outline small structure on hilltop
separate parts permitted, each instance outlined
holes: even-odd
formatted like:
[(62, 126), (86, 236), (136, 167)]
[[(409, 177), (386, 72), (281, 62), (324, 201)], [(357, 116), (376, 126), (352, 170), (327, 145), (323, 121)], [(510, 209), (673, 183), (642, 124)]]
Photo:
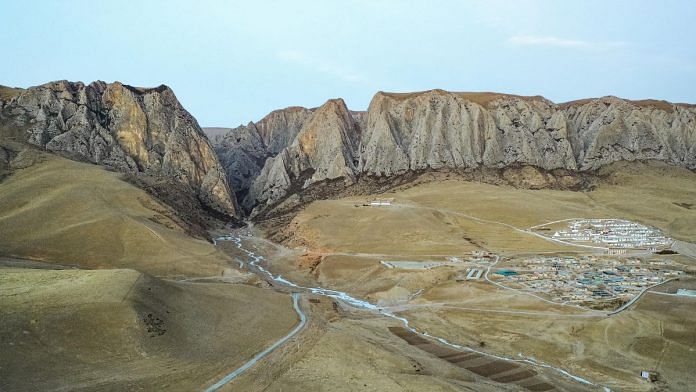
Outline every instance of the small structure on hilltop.
[(370, 201), (370, 206), (391, 206), (392, 203), (394, 199), (392, 198), (388, 198), (390, 199), (375, 199)]

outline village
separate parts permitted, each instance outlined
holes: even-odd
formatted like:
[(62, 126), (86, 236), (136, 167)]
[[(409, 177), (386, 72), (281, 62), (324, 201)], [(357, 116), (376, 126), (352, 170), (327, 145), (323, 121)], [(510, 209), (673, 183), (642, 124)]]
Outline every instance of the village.
[(493, 275), (496, 279), (504, 281), (511, 287), (543, 294), (551, 301), (561, 303), (570, 303), (597, 308), (602, 308), (626, 302), (646, 288), (684, 274), (683, 271), (670, 269), (671, 260), (645, 261), (635, 258), (610, 258), (599, 256), (588, 255), (586, 256), (535, 256), (512, 260), (513, 266), (495, 271)]
[(567, 229), (555, 231), (551, 238), (557, 240), (571, 242), (587, 242), (601, 245), (612, 248), (637, 249), (645, 249), (654, 250), (661, 247), (670, 245), (672, 241), (670, 238), (663, 236), (660, 230), (637, 223), (618, 219), (578, 219), (569, 221)]
[[(635, 257), (613, 257), (605, 255), (563, 255), (545, 256), (539, 255), (516, 258), (502, 259), (497, 263), (498, 256), (485, 251), (474, 251), (457, 257), (451, 256), (445, 261), (392, 261), (382, 260), (381, 264), (390, 269), (423, 270), (447, 266), (460, 268), (460, 272), (453, 277), (458, 282), (465, 282), (485, 280), (500, 284), (512, 289), (521, 290), (541, 295), (550, 301), (562, 304), (573, 304), (598, 309), (614, 309), (629, 301), (645, 289), (686, 274), (667, 258), (661, 259), (643, 260)], [(676, 295), (695, 295), (690, 292), (685, 291)]]
[[(450, 256), (444, 261), (381, 260), (381, 264), (390, 269), (423, 270), (448, 266), (460, 269), (453, 279), (459, 282), (484, 280), (501, 284), (509, 288), (531, 292), (544, 297), (549, 301), (561, 304), (572, 304), (599, 309), (614, 309), (626, 303), (646, 289), (684, 274), (668, 259), (643, 259), (647, 250), (651, 254), (672, 245), (672, 239), (665, 236), (657, 229), (621, 219), (569, 219), (532, 227), (538, 231), (550, 231), (553, 226), (564, 224), (567, 228), (556, 230), (552, 236), (544, 235), (554, 240), (578, 244), (585, 243), (600, 244), (607, 254), (531, 256), (501, 260), (495, 255), (483, 250), (474, 251), (458, 256)], [(376, 207), (391, 206), (394, 199), (375, 199), (365, 205)], [(505, 268), (500, 268), (498, 261), (505, 264)]]

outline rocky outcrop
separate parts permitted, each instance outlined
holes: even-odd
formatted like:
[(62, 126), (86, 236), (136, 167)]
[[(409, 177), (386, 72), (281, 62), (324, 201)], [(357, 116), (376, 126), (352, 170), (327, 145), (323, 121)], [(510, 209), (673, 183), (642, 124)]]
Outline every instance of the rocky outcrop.
[(117, 83), (96, 82), (88, 84), (58, 81), (20, 91), (0, 104), (0, 129), (3, 136), (22, 140), (45, 149), (113, 168), (126, 173), (143, 173), (172, 180), (192, 188), (205, 206), (219, 213), (239, 218), (238, 209), (230, 191), (224, 172), (211, 146), (195, 120), (181, 105), (171, 89), (165, 86), (150, 89), (133, 87)]
[(602, 98), (568, 103), (560, 106), (559, 110), (566, 115), (570, 132), (569, 136), (579, 170), (597, 169), (615, 161), (658, 160), (696, 170), (696, 109), (693, 105), (673, 104), (662, 101), (631, 101), (613, 97)]
[(316, 182), (329, 179), (343, 178), (349, 183), (353, 181), (358, 165), (358, 144), (361, 130), (342, 99), (332, 99), (316, 110), (310, 120), (306, 122), (291, 144), (274, 157), (267, 160), (260, 174), (254, 182), (243, 204), (248, 208), (256, 205), (275, 201), (285, 196), (292, 187), (301, 188), (306, 187)]
[(563, 115), (554, 110), (554, 104), (540, 97), (521, 97), (500, 95), (482, 105), (478, 103), (476, 96), (434, 90), (419, 94), (396, 94), (378, 93), (373, 99), (368, 110), (365, 130), (360, 149), (360, 172), (377, 175), (390, 175), (412, 170), (448, 168), (494, 167), (501, 168), (515, 163), (532, 165), (547, 169), (565, 168), (574, 170), (575, 164)]
[(258, 175), (263, 167), (266, 159), (269, 155), (266, 147), (254, 123), (250, 122), (248, 125), (230, 129), (211, 138), (214, 150), (217, 154), (221, 164), (225, 171), (229, 183), (236, 192), (237, 200), (243, 200), (247, 193), (253, 181)]
[(293, 106), (284, 109), (273, 111), (255, 124), (260, 136), (270, 156), (275, 156), (286, 147), (291, 144), (304, 125), (312, 116), (314, 109), (308, 109), (303, 107)]
[(219, 128), (205, 128), (204, 130), (209, 136), (222, 165), (226, 172), (228, 181), (236, 191), (237, 201), (245, 199), (253, 182), (261, 172), (267, 158), (275, 156), (292, 143), (306, 122), (312, 117), (313, 109), (294, 106), (272, 112), (257, 122), (229, 129)]
[(434, 170), (504, 169), (510, 167), (534, 167), (547, 171), (582, 172), (594, 170), (616, 161), (649, 160), (653, 159), (696, 170), (696, 109), (693, 105), (673, 104), (661, 101), (632, 101), (611, 97), (585, 100), (558, 105), (539, 96), (528, 97), (494, 93), (456, 93), (439, 90), (401, 94), (378, 92), (366, 112), (349, 112), (340, 101), (332, 100), (315, 112), (290, 146), (266, 162), (244, 202), (247, 208), (273, 203), (318, 181), (341, 178), (348, 184), (360, 176), (377, 177), (400, 175), (408, 172)]

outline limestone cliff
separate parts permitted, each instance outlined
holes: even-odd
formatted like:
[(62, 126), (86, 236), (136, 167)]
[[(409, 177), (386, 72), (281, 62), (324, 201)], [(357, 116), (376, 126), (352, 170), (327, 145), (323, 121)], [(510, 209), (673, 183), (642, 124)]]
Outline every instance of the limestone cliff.
[(563, 168), (576, 169), (570, 143), (567, 139), (564, 116), (556, 112), (553, 103), (539, 97), (519, 97), (515, 96), (454, 93), (434, 90), (417, 94), (398, 94), (378, 93), (373, 99), (368, 110), (365, 129), (360, 148), (360, 172), (378, 175), (390, 175), (406, 171), (432, 168), (503, 167), (516, 163), (532, 165), (547, 169)]
[(268, 153), (273, 156), (277, 154), (286, 147), (291, 144), (304, 125), (312, 115), (314, 109), (309, 109), (302, 107), (294, 106), (283, 109), (273, 111), (255, 124), (260, 136), (267, 148)]
[(255, 124), (251, 122), (248, 125), (226, 130), (211, 138), (212, 145), (225, 171), (229, 183), (236, 192), (237, 200), (243, 200), (247, 193), (253, 181), (261, 171), (269, 154)]
[(275, 156), (291, 144), (306, 122), (312, 117), (313, 109), (294, 106), (283, 109), (273, 111), (257, 122), (229, 129), (217, 128), (204, 128), (205, 132), (209, 135), (214, 148), (226, 173), (229, 182), (235, 191), (238, 200), (244, 200), (247, 195), (252, 183), (261, 172), (267, 158)]
[(348, 111), (342, 101), (332, 100), (313, 113), (291, 145), (267, 161), (254, 181), (244, 202), (247, 208), (274, 202), (315, 182), (325, 179), (343, 178), (346, 183), (352, 183), (358, 176), (389, 176), (430, 169), (502, 169), (515, 166), (532, 166), (547, 170), (564, 170), (570, 172), (591, 171), (613, 162), (655, 159), (691, 169), (696, 169), (696, 109), (693, 105), (675, 104), (659, 101), (633, 101), (610, 97), (591, 99), (558, 105), (539, 96), (528, 97), (494, 93), (456, 93), (439, 90), (400, 94), (379, 92), (373, 98), (366, 113)]
[(316, 110), (293, 140), (292, 144), (280, 151), (278, 155), (267, 160), (260, 174), (256, 179), (243, 203), (245, 207), (250, 208), (256, 205), (274, 201), (284, 197), (292, 186), (305, 187), (315, 182), (328, 179), (345, 178), (347, 182), (353, 181), (357, 168), (358, 161), (357, 148), (361, 130), (342, 99), (334, 99), (328, 101)]
[(634, 101), (611, 97), (579, 101), (560, 105), (559, 110), (565, 114), (570, 132), (569, 136), (579, 170), (597, 169), (612, 162), (623, 160), (629, 161), (655, 159), (691, 169), (696, 169), (696, 109), (695, 105), (677, 104), (652, 100)]
[(128, 86), (117, 82), (109, 84), (100, 81), (88, 84), (58, 81), (20, 91), (0, 99), (0, 136), (25, 141), (50, 151), (62, 153), (129, 173), (143, 173), (172, 180), (191, 187), (206, 206), (222, 214), (239, 217), (238, 209), (229, 188), (224, 171), (206, 137), (193, 117), (183, 108), (170, 88), (163, 86), (148, 89)]

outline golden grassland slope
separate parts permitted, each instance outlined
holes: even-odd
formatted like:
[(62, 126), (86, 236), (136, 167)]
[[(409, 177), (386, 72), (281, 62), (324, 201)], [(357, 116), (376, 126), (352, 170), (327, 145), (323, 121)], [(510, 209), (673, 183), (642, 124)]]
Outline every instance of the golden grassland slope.
[(603, 177), (596, 189), (586, 192), (575, 192), (552, 190), (529, 190), (458, 181), (416, 187), (399, 194), (399, 198), (407, 202), (411, 201), (431, 207), (447, 209), (494, 221), (500, 221), (522, 228), (560, 219), (583, 217), (620, 218), (632, 220), (659, 227), (674, 237), (688, 241), (696, 239), (696, 209), (685, 208), (679, 204), (696, 202), (696, 174), (691, 171), (657, 162), (639, 163), (620, 162), (604, 169), (599, 173)]
[(228, 268), (227, 257), (210, 243), (189, 237), (176, 221), (170, 209), (143, 191), (120, 179), (121, 175), (97, 166), (73, 161), (45, 153), (42, 162), (26, 168), (17, 170), (0, 184), (0, 254), (17, 257), (88, 268), (130, 268), (155, 275), (211, 276), (220, 275)]
[(45, 390), (199, 390), (220, 375), (233, 369), (287, 333), (298, 322), (288, 295), (245, 285), (219, 284), (195, 284), (162, 280), (131, 270), (64, 270), (0, 269), (0, 390), (26, 391)]
[(385, 253), (418, 257), (433, 255), (455, 255), (480, 247), (496, 252), (537, 252), (570, 251), (579, 249), (543, 240), (515, 230), (560, 219), (575, 218), (622, 218), (658, 227), (675, 238), (687, 241), (696, 239), (696, 208), (688, 208), (696, 203), (696, 174), (688, 170), (653, 162), (644, 164), (616, 164), (602, 172), (603, 178), (595, 190), (584, 192), (576, 192), (555, 190), (529, 190), (453, 179), (421, 184), (414, 187), (374, 196), (395, 198), (393, 205), (388, 207), (366, 207), (362, 205), (371, 197), (354, 197), (337, 200), (325, 200), (312, 203), (294, 218), (288, 229), (294, 233), (293, 244), (337, 252)]

